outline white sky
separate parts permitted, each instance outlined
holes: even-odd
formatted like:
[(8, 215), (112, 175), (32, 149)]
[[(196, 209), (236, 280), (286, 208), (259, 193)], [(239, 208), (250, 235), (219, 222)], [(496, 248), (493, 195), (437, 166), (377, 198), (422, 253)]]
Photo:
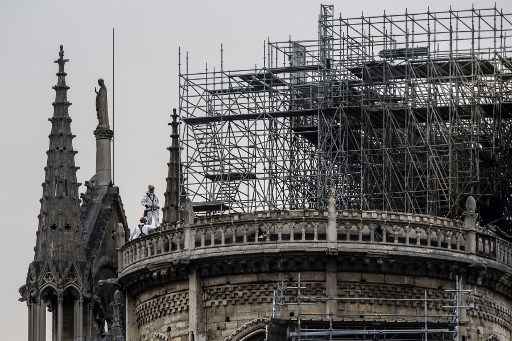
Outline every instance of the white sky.
[[(0, 214), (3, 234), (0, 243), (0, 262), (3, 278), (0, 283), (0, 330), (4, 341), (26, 340), (26, 306), (18, 302), (18, 288), (24, 283), (28, 264), (32, 260), (39, 207), (50, 124), (47, 120), (51, 115), (54, 92), (51, 88), (56, 82), (56, 60), (59, 44), (63, 44), (67, 58), (71, 60), (67, 65), (70, 107), (73, 133), (77, 135), (73, 145), (77, 151), (78, 178), (82, 183), (95, 173), (95, 142), (92, 132), (96, 125), (93, 89), (98, 78), (104, 78), (112, 100), (111, 53), (111, 28), (116, 26), (116, 183), (120, 188), (129, 223), (133, 224), (141, 212), (139, 201), (148, 183), (154, 184), (163, 203), (169, 140), (168, 114), (177, 103), (177, 54), (179, 45), (190, 52), (190, 70), (202, 71), (207, 57), (209, 65), (219, 65), (219, 45), (224, 44), (225, 67), (250, 67), (263, 62), (263, 41), (269, 36), (271, 40), (302, 39), (315, 39), (320, 0), (298, 0), (130, 1), (50, 1), (0, 0), (0, 154), (2, 161), (0, 171)], [(415, 0), (359, 0), (355, 1), (334, 1), (336, 12), (341, 11), (343, 16), (373, 15), (401, 12), (407, 7), (410, 11), (425, 10), (428, 4), (434, 10), (447, 10), (450, 3), (444, 0), (421, 1)], [(470, 8), (472, 1), (460, 0), (451, 2), (455, 9)], [(511, 0), (500, 0), (495, 4), (508, 12), (512, 11)], [(493, 1), (473, 1), (476, 7), (492, 7)]]

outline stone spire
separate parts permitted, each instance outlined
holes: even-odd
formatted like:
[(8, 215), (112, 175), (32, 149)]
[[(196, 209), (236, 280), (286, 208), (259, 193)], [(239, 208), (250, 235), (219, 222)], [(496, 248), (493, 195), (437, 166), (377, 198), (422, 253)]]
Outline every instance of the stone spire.
[(54, 62), (58, 64), (57, 83), (53, 88), (55, 92), (54, 110), (53, 115), (49, 120), (51, 124), (51, 131), (49, 137), (49, 148), (47, 152), (47, 164), (45, 168), (45, 179), (43, 185), (43, 190), (37, 235), (37, 240), (35, 260), (41, 260), (49, 258), (58, 259), (68, 259), (68, 253), (73, 252), (73, 241), (78, 243), (79, 233), (79, 197), (78, 192), (79, 184), (76, 175), (75, 156), (76, 152), (73, 148), (72, 141), (75, 136), (71, 132), (71, 119), (67, 110), (71, 104), (67, 98), (67, 92), (69, 88), (66, 83), (65, 65), (69, 60), (64, 58), (64, 50), (61, 44), (59, 54), (59, 58)]
[(171, 146), (167, 148), (170, 153), (170, 160), (168, 164), (168, 176), (166, 180), (165, 204), (163, 210), (163, 223), (172, 224), (179, 220), (179, 199), (181, 191), (180, 190), (181, 185), (180, 176), (181, 171), (179, 139), (179, 133), (178, 128), (179, 124), (176, 109), (173, 109), (173, 113), (171, 116), (172, 120), (169, 124), (172, 128), (170, 138), (171, 136)]

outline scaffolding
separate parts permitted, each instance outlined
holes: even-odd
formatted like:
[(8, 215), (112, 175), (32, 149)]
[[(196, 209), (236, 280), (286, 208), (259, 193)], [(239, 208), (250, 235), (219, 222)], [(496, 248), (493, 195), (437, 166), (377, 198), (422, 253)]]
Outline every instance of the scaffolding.
[[(301, 281), (299, 273), (296, 284), (287, 285), (282, 281), (273, 292), (272, 315), (266, 331), (266, 341), (287, 340), (291, 341), (334, 340), (346, 341), (367, 340), (435, 341), (458, 341), (462, 339), (461, 326), (465, 324), (465, 318), (467, 311), (474, 308), (471, 303), (475, 294), (474, 290), (464, 289), (461, 277), (456, 277), (453, 289), (446, 289), (442, 298), (429, 296), (429, 290), (425, 289), (422, 297), (397, 298), (383, 297), (339, 297), (313, 296), (305, 294), (307, 288)], [(363, 309), (356, 313), (339, 310), (335, 313), (307, 313), (304, 308), (313, 305), (326, 305), (335, 300), (338, 304), (349, 303), (373, 303), (403, 306), (407, 304), (414, 307), (415, 313), (395, 312), (401, 309), (390, 309), (390, 313), (371, 313)]]
[(338, 208), (395, 211), (455, 217), (461, 213), (461, 204), (469, 194), (478, 200), (483, 222), (506, 226), (511, 218), (512, 166), (512, 14), (497, 8), (420, 12), (349, 18), (335, 15), (333, 5), (321, 5), (318, 21), (318, 37), (310, 40), (265, 41), (263, 66), (242, 70), (225, 70), (222, 56), (220, 68), (189, 73), (188, 53), (184, 63), (180, 51), (179, 74), (179, 108), (182, 121), (183, 175), (186, 190), (197, 212), (207, 214), (226, 211), (243, 212), (280, 209), (324, 209), (330, 190), (335, 189)]

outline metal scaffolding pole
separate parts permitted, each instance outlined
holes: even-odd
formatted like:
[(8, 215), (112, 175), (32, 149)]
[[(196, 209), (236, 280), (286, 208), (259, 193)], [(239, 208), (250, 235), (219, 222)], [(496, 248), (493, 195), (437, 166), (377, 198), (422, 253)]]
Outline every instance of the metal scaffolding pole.
[(185, 124), (182, 132), (184, 184), (198, 214), (293, 209), (324, 209), (328, 192), (335, 188), (339, 208), (392, 211), (453, 217), (459, 217), (466, 197), (471, 195), (478, 199), (482, 222), (495, 224), (505, 231), (512, 232), (508, 222), (512, 216), (512, 66), (512, 14), (495, 8), (419, 12), (348, 18), (334, 16), (334, 6), (321, 5), (317, 39), (306, 40), (266, 41), (264, 49), (264, 66), (226, 70), (222, 47), (220, 72), (211, 68), (199, 73), (189, 72), (188, 53), (184, 73), (180, 61), (179, 84), (180, 117)]
[[(423, 314), (411, 313), (370, 313), (362, 311), (355, 314), (339, 313), (335, 315), (330, 314), (305, 312), (308, 306), (317, 306), (325, 303), (332, 298), (321, 296), (314, 296), (306, 295), (308, 289), (301, 280), (299, 274), (296, 284), (287, 285), (283, 282), (279, 284), (274, 292), (272, 308), (273, 313), (271, 323), (275, 320), (288, 320), (288, 340), (295, 341), (320, 340), (361, 340), (361, 337), (400, 337), (404, 340), (422, 340), (426, 341), (441, 340), (461, 341), (460, 327), (463, 322), (462, 317), (468, 309), (474, 308), (464, 303), (473, 294), (472, 290), (464, 289), (461, 279), (457, 275), (453, 289), (443, 290), (450, 296), (441, 298), (430, 297), (426, 288), (423, 297), (396, 298), (366, 297), (339, 297), (333, 298), (341, 302), (378, 302), (391, 304), (404, 303), (413, 303), (423, 307)], [(355, 321), (359, 327), (341, 326), (340, 322)], [(283, 316), (279, 313), (284, 309), (289, 312), (289, 316)], [(380, 328), (375, 327), (375, 321), (384, 321)], [(389, 324), (393, 320), (402, 320), (402, 323)], [(323, 327), (318, 327), (319, 321), (323, 321)], [(362, 322), (360, 319), (362, 314), (365, 318)]]

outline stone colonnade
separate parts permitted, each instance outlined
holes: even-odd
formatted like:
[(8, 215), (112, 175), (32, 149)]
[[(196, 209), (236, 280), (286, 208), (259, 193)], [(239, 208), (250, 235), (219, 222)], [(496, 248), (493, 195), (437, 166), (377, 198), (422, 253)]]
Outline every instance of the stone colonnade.
[(84, 299), (82, 295), (76, 296), (65, 296), (59, 292), (53, 299), (47, 299), (40, 297), (27, 303), (28, 313), (28, 341), (46, 341), (47, 313), (47, 309), (50, 309), (52, 318), (51, 325), (52, 337), (52, 341), (85, 341), (87, 337), (93, 335), (93, 316), (91, 304), (84, 304)]

